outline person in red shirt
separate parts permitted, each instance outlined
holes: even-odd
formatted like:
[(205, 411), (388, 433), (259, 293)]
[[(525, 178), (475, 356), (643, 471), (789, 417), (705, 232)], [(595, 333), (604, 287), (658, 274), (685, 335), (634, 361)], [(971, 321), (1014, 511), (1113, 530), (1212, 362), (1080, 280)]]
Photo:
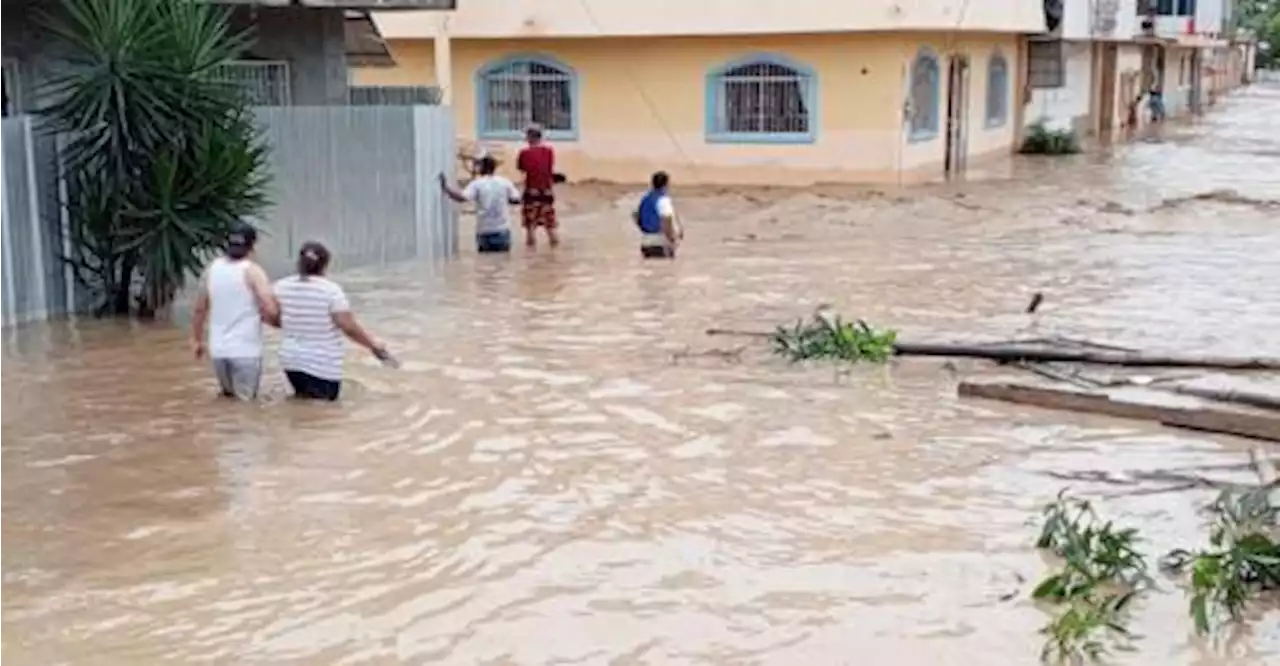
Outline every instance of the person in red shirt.
[(516, 167), (525, 177), (522, 199), (522, 223), (526, 233), (526, 247), (536, 247), (536, 228), (541, 227), (546, 231), (549, 243), (554, 247), (559, 244), (553, 187), (556, 180), (554, 150), (544, 142), (541, 128), (535, 125), (526, 130), (527, 146), (518, 153)]

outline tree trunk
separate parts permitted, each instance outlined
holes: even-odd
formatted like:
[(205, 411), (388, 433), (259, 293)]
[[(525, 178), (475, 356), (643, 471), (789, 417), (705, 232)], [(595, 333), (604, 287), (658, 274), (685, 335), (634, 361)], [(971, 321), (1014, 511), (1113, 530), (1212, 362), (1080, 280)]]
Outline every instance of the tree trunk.
[(137, 256), (131, 253), (124, 257), (121, 262), (120, 269), (113, 293), (109, 294), (110, 302), (109, 313), (115, 316), (128, 316), (132, 310), (130, 301), (132, 289), (133, 275)]

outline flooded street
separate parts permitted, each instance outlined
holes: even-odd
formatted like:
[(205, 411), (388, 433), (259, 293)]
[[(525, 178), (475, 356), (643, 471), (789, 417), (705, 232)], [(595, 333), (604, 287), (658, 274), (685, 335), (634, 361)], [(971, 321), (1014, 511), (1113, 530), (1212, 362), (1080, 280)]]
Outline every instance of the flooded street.
[[(17, 664), (976, 664), (1035, 664), (1047, 615), (1026, 598), (1045, 570), (1028, 521), (1063, 485), (1045, 471), (1130, 470), (1241, 462), (1250, 442), (1126, 421), (956, 398), (956, 377), (987, 372), (983, 363), (906, 360), (837, 377), (829, 366), (791, 367), (746, 342), (703, 335), (710, 326), (769, 330), (826, 304), (919, 341), (1057, 334), (1156, 349), (1280, 356), (1280, 207), (1280, 137), (1280, 86), (1239, 91), (1201, 120), (1102, 155), (1017, 162), (1011, 177), (887, 192), (832, 186), (808, 190), (688, 189), (675, 191), (689, 239), (676, 263), (640, 261), (623, 188), (586, 184), (569, 189), (563, 248), (502, 258), (465, 254), (448, 265), (339, 273), (359, 316), (405, 363), (393, 372), (351, 351), (348, 392), (337, 406), (290, 404), (272, 351), (264, 404), (234, 405), (215, 400), (208, 369), (191, 359), (183, 329), (99, 322), (31, 328), (8, 335), (3, 362), (3, 657)], [(1216, 654), (1193, 637), (1182, 590), (1165, 583), (1135, 609), (1136, 652), (1116, 659), (1127, 664), (1262, 664), (1280, 661), (1280, 610), (1253, 618), (1251, 630)], [(1101, 504), (1105, 514), (1142, 529), (1151, 559), (1171, 548), (1203, 546), (1202, 491), (1116, 497)], [(1046, 302), (1034, 317), (1022, 311), (1037, 290)], [(1073, 490), (1091, 497), (1117, 488), (1078, 484)]]

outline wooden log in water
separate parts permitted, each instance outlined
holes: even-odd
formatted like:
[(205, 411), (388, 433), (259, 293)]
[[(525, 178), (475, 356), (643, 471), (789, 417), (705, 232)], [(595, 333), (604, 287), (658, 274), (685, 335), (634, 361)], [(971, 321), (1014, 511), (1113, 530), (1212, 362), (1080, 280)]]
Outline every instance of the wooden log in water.
[(1217, 401), (1235, 403), (1267, 409), (1280, 410), (1280, 396), (1260, 392), (1234, 389), (1221, 389), (1188, 385), (1168, 385), (1165, 389), (1173, 392)]
[(1054, 388), (1005, 382), (965, 381), (958, 386), (959, 396), (978, 397), (1034, 406), (1152, 421), (1171, 426), (1280, 442), (1280, 414), (1258, 413), (1227, 408), (1197, 407), (1165, 405), (1119, 399), (1100, 391), (1084, 391), (1077, 389)]
[(1227, 357), (1199, 355), (1158, 354), (1087, 349), (1050, 349), (1013, 345), (986, 345), (982, 346), (951, 344), (914, 343), (900, 343), (895, 346), (895, 354), (914, 356), (957, 356), (981, 358), (1002, 361), (1071, 362), (1138, 367), (1188, 367), (1245, 370), (1280, 370), (1280, 358)]

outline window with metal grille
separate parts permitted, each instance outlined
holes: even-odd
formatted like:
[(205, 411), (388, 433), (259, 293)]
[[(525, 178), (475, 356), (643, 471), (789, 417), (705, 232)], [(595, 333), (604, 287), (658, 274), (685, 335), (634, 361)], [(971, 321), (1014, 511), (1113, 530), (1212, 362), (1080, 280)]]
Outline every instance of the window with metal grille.
[(712, 141), (737, 142), (809, 142), (814, 140), (816, 129), (813, 116), (816, 78), (811, 69), (779, 58), (767, 57), (754, 57), (749, 60), (736, 62), (715, 70), (709, 75), (707, 95), (709, 108), (707, 138)]
[(482, 138), (513, 139), (521, 137), (528, 126), (535, 123), (541, 126), (545, 136), (552, 139), (571, 140), (577, 137), (577, 78), (571, 67), (546, 57), (518, 57), (505, 60), (482, 69), (479, 78), (478, 95), (479, 133)]
[(3, 116), (7, 117), (21, 112), (21, 91), (18, 62), (14, 59), (6, 58), (3, 61)]
[(1028, 85), (1032, 88), (1046, 89), (1063, 87), (1065, 83), (1065, 70), (1063, 48), (1063, 44), (1059, 39), (1050, 41), (1029, 41), (1028, 58)]
[(213, 75), (215, 79), (237, 88), (243, 93), (248, 104), (258, 106), (291, 106), (289, 62), (283, 61), (253, 61), (247, 60), (230, 62), (216, 68)]
[(940, 67), (938, 58), (931, 50), (921, 50), (912, 62), (910, 71), (909, 104), (909, 139), (914, 140), (927, 140), (937, 135), (939, 129), (940, 101)]
[(988, 61), (986, 98), (985, 121), (987, 128), (1001, 127), (1007, 122), (1010, 96), (1009, 71), (1007, 61), (1000, 51), (995, 51)]

